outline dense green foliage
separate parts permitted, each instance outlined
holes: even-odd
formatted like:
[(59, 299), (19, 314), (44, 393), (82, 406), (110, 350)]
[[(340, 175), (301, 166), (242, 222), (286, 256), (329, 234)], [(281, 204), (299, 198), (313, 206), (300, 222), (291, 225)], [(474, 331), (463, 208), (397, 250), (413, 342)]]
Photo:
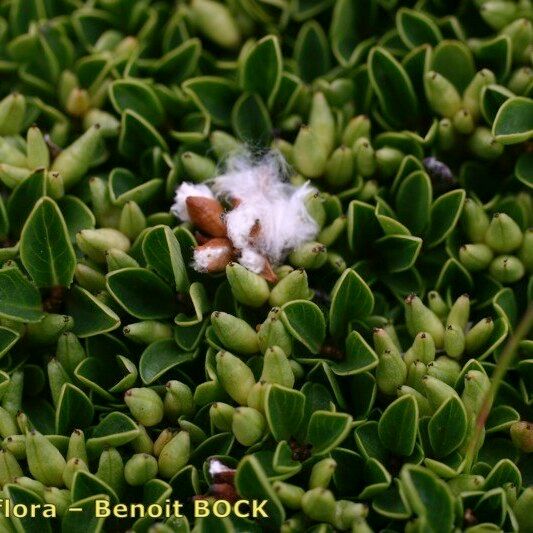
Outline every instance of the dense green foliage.
[[(532, 315), (526, 313), (533, 296), (533, 25), (531, 0), (214, 0), (0, 0), (0, 498), (15, 504), (55, 504), (57, 518), (11, 516), (0, 506), (1, 532), (176, 532), (335, 531), (370, 532), (533, 531), (533, 367)], [(319, 192), (306, 198), (306, 207), (320, 229), (315, 240), (293, 249), (285, 262), (263, 277), (232, 261), (215, 273), (199, 273), (190, 266), (195, 248), (210, 241), (201, 220), (181, 223), (169, 210), (180, 182), (208, 183), (243, 146), (259, 155), (274, 147), (287, 159), (295, 187), (310, 180)], [(185, 518), (95, 518), (95, 500), (157, 504), (169, 499), (183, 501)], [(267, 499), (268, 518), (194, 518), (191, 510), (194, 499)]]

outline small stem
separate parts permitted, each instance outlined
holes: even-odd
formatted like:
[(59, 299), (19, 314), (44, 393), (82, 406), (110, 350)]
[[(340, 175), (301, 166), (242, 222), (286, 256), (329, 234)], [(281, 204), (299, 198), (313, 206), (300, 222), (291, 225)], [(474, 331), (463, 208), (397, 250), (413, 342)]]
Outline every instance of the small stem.
[(496, 395), (508, 369), (512, 362), (519, 344), (522, 339), (524, 339), (533, 325), (533, 304), (531, 304), (526, 311), (512, 336), (508, 340), (491, 377), (491, 385), (484, 399), (477, 417), (474, 433), (469, 444), (465, 458), (466, 466), (465, 470), (468, 474), (473, 463), (475, 454), (479, 444), (486, 421), (490, 413), (492, 402)]

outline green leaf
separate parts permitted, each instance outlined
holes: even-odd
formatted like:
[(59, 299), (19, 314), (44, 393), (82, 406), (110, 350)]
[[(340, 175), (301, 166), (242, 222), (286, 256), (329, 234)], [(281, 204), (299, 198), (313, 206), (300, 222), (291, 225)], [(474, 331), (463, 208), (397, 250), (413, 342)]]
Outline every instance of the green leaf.
[(99, 423), (92, 431), (87, 441), (87, 451), (97, 456), (101, 451), (107, 447), (117, 447), (125, 444), (131, 441), (137, 437), (139, 433), (139, 429), (136, 423), (127, 416), (119, 412), (113, 412), (101, 419)]
[(240, 72), (240, 82), (243, 89), (248, 92), (252, 93), (256, 93), (261, 96), (264, 102), (271, 103), (275, 97), (281, 81), (282, 65), (283, 60), (277, 36), (269, 35), (257, 42), (244, 58)]
[(402, 40), (407, 47), (412, 49), (424, 44), (429, 44), (433, 46), (437, 45), (442, 38), (441, 32), (435, 23), (431, 19), (431, 18), (419, 10), (414, 10), (406, 8), (402, 8), (397, 11), (396, 18), (396, 25), (400, 36)]
[(311, 451), (313, 455), (320, 455), (325, 454), (337, 447), (347, 436), (350, 430), (352, 422), (352, 417), (345, 413), (335, 413), (327, 411), (319, 411), (314, 412), (309, 421), (306, 440), (312, 447)]
[(106, 284), (109, 292), (126, 311), (135, 317), (144, 320), (168, 318), (174, 315), (177, 309), (177, 304), (174, 292), (156, 274), (146, 269), (134, 267), (114, 271), (108, 274)]
[(272, 488), (264, 471), (255, 457), (247, 455), (241, 460), (238, 466), (235, 476), (235, 486), (239, 495), (243, 498), (254, 500), (268, 500), (265, 509), (268, 518), (259, 518), (259, 523), (277, 530), (285, 520), (285, 511), (275, 492)]
[(510, 483), (519, 492), (522, 486), (522, 476), (520, 470), (513, 462), (508, 459), (501, 459), (494, 467), (486, 478), (483, 486), (483, 490), (488, 491), (497, 487), (504, 487), (505, 485)]
[(422, 239), (418, 237), (403, 235), (389, 235), (377, 240), (375, 244), (375, 249), (379, 252), (382, 265), (389, 273), (402, 272), (410, 269), (416, 262), (422, 246)]
[(404, 127), (415, 129), (418, 121), (418, 108), (417, 99), (411, 82), (405, 71), (395, 58), (386, 50), (380, 47), (372, 49), (369, 56), (368, 63), (370, 80), (384, 116), (394, 127)]
[(42, 309), (40, 293), (34, 285), (24, 277), (18, 268), (13, 264), (8, 266), (4, 266), (0, 271), (0, 316), (18, 322), (24, 322), (35, 323), (40, 321), (44, 317), (44, 313)]
[(503, 431), (508, 431), (512, 424), (520, 420), (520, 414), (513, 408), (507, 405), (498, 405), (492, 409), (486, 423), (486, 430), (487, 434)]
[[(19, 518), (12, 516), (11, 519), (17, 530), (26, 533), (52, 533), (51, 520), (45, 517), (39, 512), (35, 513), (35, 517), (32, 517), (30, 512), (26, 512), (26, 516)], [(16, 484), (9, 483), (4, 486), (4, 490), (12, 505), (16, 505), (21, 506), (29, 510), (32, 505), (38, 505), (43, 506), (44, 500), (33, 491)]]
[(73, 533), (92, 533), (101, 531), (106, 518), (97, 516), (96, 509), (97, 502), (103, 500), (109, 500), (109, 496), (102, 494), (97, 494), (72, 503), (69, 507), (69, 509), (64, 515), (61, 524), (62, 531)]
[(446, 40), (439, 43), (433, 50), (430, 69), (437, 72), (454, 84), (461, 95), (476, 73), (475, 65), (471, 50), (462, 41), (450, 40)]
[(437, 533), (452, 530), (455, 516), (453, 497), (449, 488), (443, 481), (439, 479), (430, 471), (420, 466), (405, 464), (400, 474), (401, 483), (410, 506), (417, 515), (423, 519), (427, 524), (427, 530)]
[(128, 158), (137, 158), (145, 149), (156, 147), (166, 151), (168, 150), (168, 146), (164, 138), (152, 124), (144, 117), (131, 109), (127, 109), (122, 115), (120, 129), (118, 147), (120, 154)]
[(66, 224), (70, 239), (74, 243), (76, 239), (76, 234), (83, 229), (94, 229), (95, 225), (95, 216), (86, 204), (77, 197), (69, 195), (65, 195), (57, 201), (57, 204), (60, 209)]
[(356, 64), (358, 58), (359, 52), (363, 50), (365, 44), (374, 39), (369, 39), (375, 27), (378, 17), (378, 2), (375, 0), (337, 0), (334, 5), (332, 20), (330, 28), (330, 38), (332, 51), (338, 61), (343, 65), (352, 65)]
[(20, 255), (22, 263), (36, 284), (40, 287), (70, 286), (73, 279), (76, 262), (75, 252), (69, 237), (66, 225), (62, 215), (56, 203), (51, 198), (45, 197), (37, 202), (22, 230), (20, 244)]
[(210, 309), (210, 305), (205, 288), (201, 282), (193, 282), (189, 288), (189, 296), (194, 312), (194, 316), (189, 316), (184, 313), (180, 313), (175, 317), (174, 322), (179, 326), (194, 326), (200, 324), (203, 320), (204, 316)]
[(503, 86), (499, 85), (490, 85), (482, 87), (480, 94), (480, 109), (481, 113), (487, 122), (489, 124), (493, 124), (498, 111), (505, 101), (514, 96), (514, 95), (510, 90)]
[[(352, 269), (346, 269), (336, 282), (331, 294), (331, 303), (329, 317), (329, 326), (332, 336), (339, 339), (346, 335), (348, 324), (353, 320), (359, 318), (364, 318), (371, 314), (374, 304), (374, 297), (372, 291), (358, 274)], [(357, 301), (357, 305), (352, 304)]]
[(415, 446), (416, 438), (418, 427), (418, 406), (413, 396), (409, 395), (405, 395), (392, 402), (386, 409), (379, 420), (378, 427), (378, 433), (381, 441), (385, 447), (395, 454), (403, 456), (408, 456), (412, 454)]
[(294, 57), (297, 67), (297, 72), (302, 80), (306, 83), (310, 83), (315, 79), (327, 73), (330, 68), (330, 54), (328, 41), (323, 29), (316, 21), (310, 21), (302, 25), (298, 34), (294, 48)]
[(281, 441), (277, 445), (272, 462), (272, 468), (277, 472), (283, 475), (293, 475), (300, 471), (302, 467), (302, 463), (293, 459), (293, 452), (289, 444), (285, 441)]
[[(232, 433), (219, 433), (206, 439), (192, 451), (189, 463), (195, 467), (200, 468), (209, 457), (214, 456), (224, 456), (229, 454), (233, 446), (235, 440)], [(171, 482), (175, 487), (174, 477)]]
[(353, 375), (365, 372), (377, 366), (378, 362), (378, 356), (358, 332), (352, 331), (348, 336), (346, 340), (346, 345), (344, 357), (341, 361), (332, 360), (330, 364), (331, 370), (337, 375)]
[(533, 188), (533, 153), (527, 152), (520, 156), (517, 160), (514, 171), (517, 178), (521, 182), (531, 189)]
[(420, 171), (415, 171), (404, 179), (399, 187), (396, 197), (396, 211), (399, 221), (407, 227), (413, 235), (422, 235), (429, 222), (430, 211), (433, 195), (431, 182), (426, 172)]
[(192, 360), (196, 354), (189, 352), (184, 352), (180, 350), (173, 339), (166, 339), (153, 342), (147, 347), (142, 354), (139, 363), (139, 372), (143, 383), (148, 384), (152, 383), (169, 370), (176, 366)]
[(456, 397), (451, 397), (443, 403), (431, 418), (429, 422), (428, 429), (429, 438), (433, 451), (437, 457), (444, 457), (450, 454), (460, 446), (466, 437), (467, 427), (467, 417), (465, 409), (460, 399)]
[(70, 383), (66, 383), (62, 388), (56, 411), (56, 433), (64, 435), (70, 435), (75, 428), (85, 429), (91, 424), (94, 412), (94, 405), (84, 392), (74, 385)]
[(184, 90), (194, 98), (197, 103), (211, 118), (213, 124), (221, 126), (229, 126), (231, 121), (231, 111), (238, 96), (238, 91), (236, 85), (228, 79), (211, 76), (204, 76), (190, 79), (183, 83)]
[(397, 483), (393, 484), (385, 491), (376, 496), (372, 501), (372, 508), (380, 515), (392, 520), (407, 520), (411, 514), (411, 512), (408, 506), (402, 497), (401, 486), (395, 479)]
[(430, 222), (426, 237), (427, 246), (431, 248), (436, 246), (445, 240), (448, 236), (455, 228), (461, 214), (466, 194), (462, 188), (457, 190), (450, 191), (439, 197), (432, 205), (430, 215)]
[(46, 195), (46, 172), (43, 168), (35, 171), (14, 189), (8, 200), (7, 209), (11, 231), (18, 236), (36, 203), (40, 198)]
[(256, 144), (260, 146), (266, 145), (269, 141), (272, 135), (272, 126), (269, 114), (263, 101), (257, 94), (244, 93), (236, 102), (231, 115), (231, 121), (234, 132), (243, 141)]
[(73, 332), (80, 338), (85, 338), (114, 330), (120, 326), (120, 318), (116, 313), (101, 301), (83, 288), (78, 286), (73, 286), (66, 297), (66, 311), (74, 320)]
[(288, 441), (294, 435), (302, 420), (304, 413), (305, 396), (301, 392), (293, 390), (277, 385), (271, 385), (266, 392), (264, 403), (265, 407), (265, 415), (271, 432), (274, 438), (278, 441)]
[(483, 516), (487, 522), (492, 523), (501, 528), (504, 522), (508, 507), (506, 494), (503, 488), (495, 488), (484, 493), (475, 506), (473, 510), (475, 516)]
[(452, 296), (458, 297), (460, 294), (471, 292), (473, 285), (473, 280), (471, 274), (454, 258), (450, 258), (443, 266), (439, 274), (436, 284), (435, 289), (443, 294), (448, 290), (452, 290)]
[(348, 206), (348, 217), (347, 230), (348, 244), (356, 257), (367, 257), (373, 246), (375, 240), (384, 234), (375, 215), (375, 207), (369, 204), (354, 199)]
[(310, 18), (316, 15), (327, 8), (332, 2), (331, 0), (292, 0), (291, 5), (291, 13), (295, 20), (300, 21)]
[(307, 300), (296, 300), (286, 303), (282, 308), (281, 317), (284, 324), (291, 335), (309, 349), (314, 354), (319, 353), (325, 338), (326, 332), (326, 326), (323, 314), (317, 305)]
[(118, 497), (113, 488), (93, 474), (87, 471), (79, 470), (74, 475), (71, 488), (71, 497), (74, 502), (79, 501), (92, 496), (103, 495), (107, 495), (111, 500), (112, 505), (118, 503)]
[(108, 184), (110, 198), (112, 203), (118, 206), (122, 206), (131, 201), (141, 204), (145, 203), (150, 200), (159, 192), (162, 187), (163, 183), (162, 179), (155, 178), (144, 182), (127, 169), (119, 167), (116, 167), (110, 172)]
[(525, 97), (514, 97), (505, 101), (499, 110), (494, 121), (492, 132), (498, 141), (504, 144), (514, 144), (526, 141), (533, 137), (533, 100)]
[(127, 110), (132, 110), (155, 126), (160, 126), (164, 119), (164, 110), (155, 92), (145, 83), (139, 80), (131, 79), (123, 79), (114, 81), (110, 86), (109, 93), (111, 102), (118, 113), (121, 113)]
[(142, 245), (142, 249), (148, 266), (154, 270), (163, 278), (174, 285), (177, 291), (184, 291), (188, 289), (189, 283), (185, 264), (181, 252), (180, 244), (172, 231), (166, 226), (161, 225), (155, 227), (148, 232), (145, 237)]
[(476, 58), (476, 63), (479, 69), (486, 68), (492, 71), (498, 80), (502, 80), (506, 78), (510, 71), (512, 64), (512, 44), (509, 36), (502, 34), (491, 39), (482, 41), (478, 47), (474, 50)]
[(0, 326), (0, 358), (4, 356), (16, 343), (20, 337), (20, 333), (19, 332), (6, 327)]
[(195, 37), (186, 41), (157, 59), (154, 69), (158, 78), (162, 78), (177, 84), (190, 77), (196, 69), (199, 60), (201, 55), (202, 47), (201, 41)]

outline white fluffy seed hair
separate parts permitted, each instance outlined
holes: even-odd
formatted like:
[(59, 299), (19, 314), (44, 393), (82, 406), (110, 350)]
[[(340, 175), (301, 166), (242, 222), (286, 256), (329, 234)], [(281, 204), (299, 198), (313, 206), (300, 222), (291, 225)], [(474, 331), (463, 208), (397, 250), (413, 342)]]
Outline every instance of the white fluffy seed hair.
[(224, 245), (219, 247), (199, 247), (194, 250), (193, 258), (193, 262), (192, 267), (198, 272), (207, 272), (212, 264), (219, 261), (227, 252), (227, 249)]
[(220, 461), (217, 459), (212, 459), (209, 464), (209, 474), (212, 476), (221, 473), (225, 472), (232, 471), (232, 469), (225, 465)]
[(174, 202), (170, 210), (172, 214), (173, 214), (183, 222), (190, 221), (190, 219), (186, 204), (186, 199), (192, 196), (209, 198), (213, 199), (214, 195), (208, 186), (204, 184), (196, 184), (188, 182), (183, 182), (176, 190)]
[[(307, 183), (300, 187), (293, 186), (287, 180), (287, 164), (280, 154), (272, 152), (259, 160), (240, 155), (228, 160), (225, 173), (214, 178), (212, 188), (216, 195), (227, 200), (237, 202), (237, 206), (227, 213), (225, 217), (229, 237), (235, 247), (241, 251), (240, 263), (251, 271), (258, 273), (263, 270), (265, 257), (273, 264), (280, 264), (290, 252), (301, 244), (315, 238), (319, 228), (305, 206), (305, 199), (316, 190)], [(254, 228), (260, 228), (254, 238)]]

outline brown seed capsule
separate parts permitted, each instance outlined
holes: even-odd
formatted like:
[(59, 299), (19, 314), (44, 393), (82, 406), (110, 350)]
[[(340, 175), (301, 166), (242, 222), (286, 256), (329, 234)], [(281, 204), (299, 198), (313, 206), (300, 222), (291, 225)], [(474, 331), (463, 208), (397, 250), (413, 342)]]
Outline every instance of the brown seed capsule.
[(277, 282), (278, 281), (278, 277), (272, 268), (272, 267), (270, 263), (266, 258), (265, 260), (264, 267), (261, 273), (261, 276), (268, 282), (273, 284)]
[(215, 199), (197, 196), (189, 196), (186, 200), (187, 210), (193, 224), (202, 231), (214, 237), (225, 237), (227, 234), (226, 226), (222, 218), (224, 210), (221, 204)]
[(194, 252), (194, 257), (195, 269), (202, 272), (207, 272), (211, 273), (224, 271), (226, 267), (232, 260), (234, 253), (233, 247), (228, 238), (215, 238), (210, 240), (201, 246), (197, 246)]

